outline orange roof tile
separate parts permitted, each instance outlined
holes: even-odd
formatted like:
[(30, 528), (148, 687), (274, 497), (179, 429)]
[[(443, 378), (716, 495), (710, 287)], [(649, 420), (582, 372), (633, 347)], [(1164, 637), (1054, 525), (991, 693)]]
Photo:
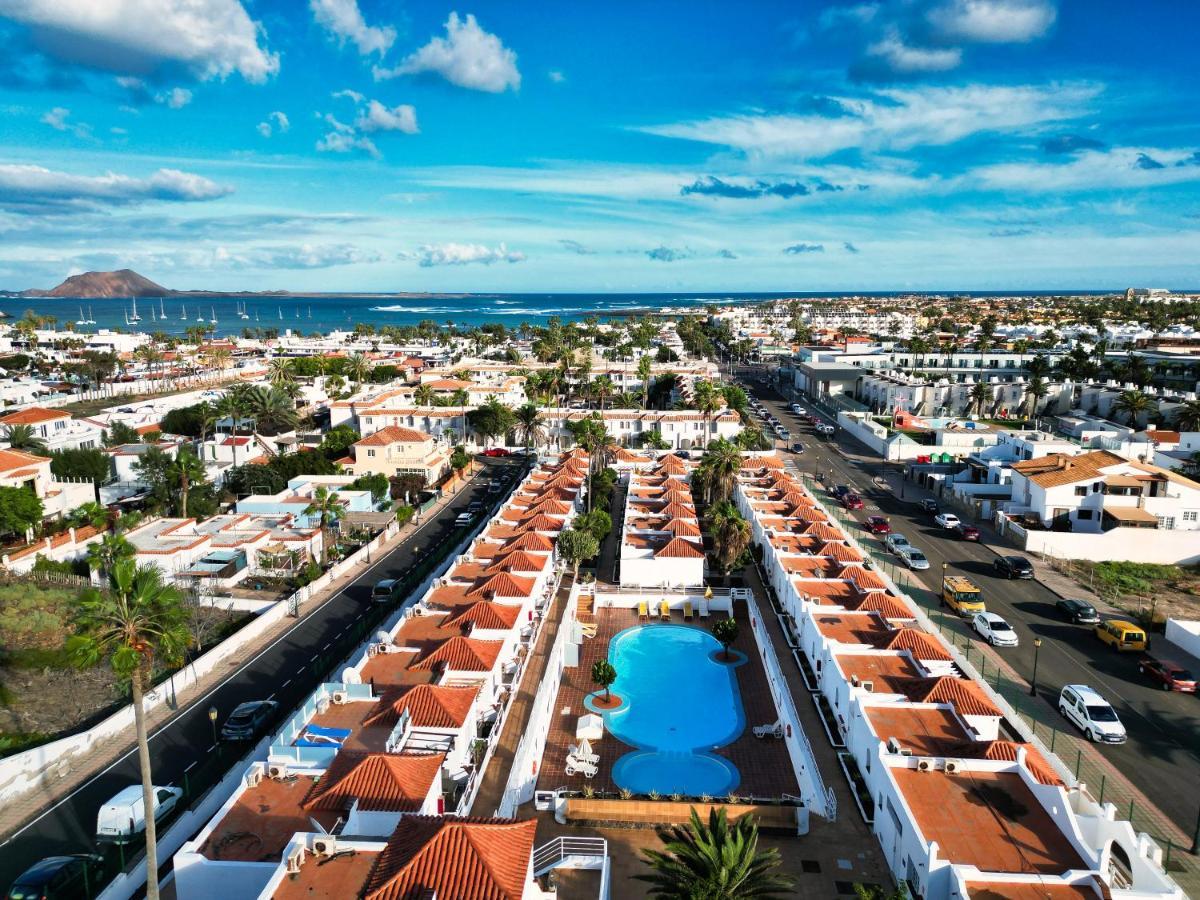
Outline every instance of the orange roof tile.
[(378, 701), (372, 710), (363, 721), (363, 725), (390, 727), (395, 726), (404, 711), (408, 710), (411, 726), (421, 728), (457, 728), (463, 725), (478, 692), (476, 687), (456, 687), (426, 684), (420, 684), (387, 692)]
[(653, 554), (657, 558), (685, 558), (702, 559), (704, 555), (703, 549), (695, 543), (679, 537), (674, 537)]
[(1001, 761), (1016, 761), (1019, 749), (1024, 748), (1026, 752), (1026, 766), (1033, 777), (1042, 784), (1064, 786), (1064, 781), (1033, 745), (1019, 742), (996, 740), (989, 743), (983, 755), (987, 759)]
[(522, 520), (522, 525), (517, 529), (519, 533), (531, 531), (539, 532), (544, 531), (561, 531), (565, 523), (563, 519), (553, 518), (542, 513), (537, 513)]
[(953, 657), (934, 640), (930, 635), (916, 628), (901, 628), (883, 645), (883, 649), (909, 651), (916, 660), (927, 660), (952, 661)]
[(448, 626), (458, 623), (469, 623), (480, 629), (493, 630), (506, 630), (512, 628), (521, 614), (521, 608), (515, 605), (498, 603), (487, 601), (477, 601), (457, 615), (448, 620), (444, 625)]
[(407, 755), (356, 752), (343, 750), (336, 755), (323, 777), (316, 782), (301, 805), (305, 810), (342, 810), (357, 799), (359, 809), (373, 811), (418, 812), (438, 775), (445, 754)]
[(662, 526), (661, 530), (671, 532), (678, 536), (684, 536), (697, 537), (701, 536), (701, 531), (698, 526), (689, 521), (678, 518), (672, 518), (666, 524)]
[(362, 900), (406, 900), (433, 895), (464, 900), (519, 900), (524, 895), (537, 826), (536, 819), (517, 822), (509, 820), (444, 817), (406, 816), (400, 822), (377, 861), (361, 892)]
[(516, 576), (508, 572), (498, 572), (488, 577), (473, 587), (467, 592), (467, 596), (480, 596), (527, 597), (532, 594), (536, 579)]
[(521, 550), (544, 552), (552, 552), (554, 548), (554, 541), (548, 536), (532, 531), (526, 531), (521, 534), (506, 541), (502, 549), (506, 551)]
[(871, 591), (882, 591), (887, 589), (886, 585), (876, 573), (866, 570), (859, 564), (847, 564), (840, 573), (840, 577), (851, 581), (863, 594)]
[(853, 606), (853, 610), (878, 612), (886, 619), (914, 619), (915, 615), (901, 600), (883, 592), (871, 592), (864, 597), (861, 602)]
[(535, 512), (550, 515), (564, 516), (569, 513), (571, 507), (567, 503), (551, 498), (541, 499), (527, 507), (527, 512), (531, 513)]
[(501, 557), (486, 569), (487, 573), (502, 572), (539, 572), (544, 570), (548, 560), (546, 556), (532, 554), (524, 551), (518, 550)]
[(1124, 458), (1105, 450), (1098, 450), (1074, 456), (1055, 453), (1037, 459), (1018, 461), (1012, 465), (1012, 469), (1042, 487), (1053, 487), (1098, 478), (1103, 468), (1127, 462)]
[(2, 449), (0, 453), (0, 472), (9, 472), (10, 470), (35, 464), (41, 464), (50, 462), (49, 457), (40, 457), (20, 450)]
[(852, 547), (839, 541), (828, 541), (820, 548), (820, 555), (824, 555), (843, 563), (857, 563), (863, 560), (862, 555)]
[(934, 703), (947, 703), (954, 706), (961, 715), (1002, 716), (1001, 712), (991, 701), (977, 684), (972, 680), (951, 675), (946, 675), (931, 679), (922, 679), (912, 685), (912, 690), (905, 692), (919, 702)]
[(368, 446), (373, 447), (386, 446), (396, 443), (419, 443), (433, 440), (433, 436), (417, 430), (393, 425), (378, 430), (356, 442), (353, 446)]
[(54, 410), (38, 407), (30, 407), (25, 409), (11, 413), (0, 418), (0, 424), (7, 425), (30, 425), (43, 423), (65, 418), (69, 420), (70, 414), (58, 410)]
[(691, 507), (679, 502), (671, 502), (658, 511), (660, 514), (675, 518), (697, 519), (695, 510)]
[(415, 670), (431, 669), (440, 663), (444, 663), (448, 669), (456, 671), (471, 671), (486, 672), (492, 669), (499, 655), (503, 641), (486, 641), (458, 636), (454, 636), (440, 645), (422, 659), (410, 667)]
[(823, 521), (819, 521), (813, 523), (803, 530), (803, 534), (810, 535), (825, 541), (841, 541), (845, 540), (845, 536), (836, 528), (828, 523)]

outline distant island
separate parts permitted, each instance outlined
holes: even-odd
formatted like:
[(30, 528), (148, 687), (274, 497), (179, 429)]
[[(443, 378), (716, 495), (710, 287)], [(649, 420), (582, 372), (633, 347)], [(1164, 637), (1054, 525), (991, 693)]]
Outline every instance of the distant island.
[(52, 289), (31, 289), (14, 292), (0, 291), (0, 295), (35, 298), (39, 297), (81, 299), (184, 297), (219, 297), (226, 296), (249, 297), (323, 297), (327, 296), (352, 297), (407, 297), (437, 299), (455, 299), (470, 296), (464, 293), (386, 292), (296, 292), (284, 290), (251, 291), (177, 290), (162, 286), (129, 268), (106, 272), (88, 272), (70, 276)]

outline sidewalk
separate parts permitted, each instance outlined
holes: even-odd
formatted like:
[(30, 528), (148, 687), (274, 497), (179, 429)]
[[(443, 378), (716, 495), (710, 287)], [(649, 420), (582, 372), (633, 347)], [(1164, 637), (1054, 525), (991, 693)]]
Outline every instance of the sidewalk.
[[(178, 692), (174, 709), (168, 703), (156, 707), (146, 715), (147, 732), (151, 736), (187, 712), (191, 705), (217, 687), (267, 647), (305, 620), (361, 576), (369, 566), (377, 564), (413, 536), (422, 525), (410, 522), (359, 564), (348, 570), (303, 604), (300, 618), (285, 616), (260, 638), (229, 657), (214, 671)], [(131, 732), (128, 741), (97, 742), (88, 752), (61, 758), (55, 768), (44, 774), (40, 785), (0, 806), (0, 840), (5, 839), (54, 804), (133, 751), (136, 745)], [(455, 497), (448, 493), (420, 517), (425, 524)]]

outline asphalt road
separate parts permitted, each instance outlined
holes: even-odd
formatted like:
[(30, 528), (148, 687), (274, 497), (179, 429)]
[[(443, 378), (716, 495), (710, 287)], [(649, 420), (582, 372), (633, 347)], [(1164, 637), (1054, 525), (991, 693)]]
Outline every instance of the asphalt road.
[[(486, 502), (505, 496), (516, 480), (507, 483), (503, 494), (488, 494), (489, 471), (511, 467), (515, 476), (519, 471), (519, 459), (485, 460), (479, 474), (445, 506), (394, 549), (370, 565), (343, 590), (310, 611), (289, 630), (220, 685), (150, 736), (150, 749), (155, 785), (182, 785), (185, 773), (214, 748), (213, 727), (207, 714), (210, 707), (218, 709), (218, 726), (238, 704), (249, 700), (274, 699), (285, 717), (313, 688), (311, 668), (320, 651), (350, 628), (369, 605), (372, 586), (380, 579), (401, 577), (428, 551), (457, 536), (454, 518), (474, 500)], [(34, 861), (54, 854), (92, 851), (98, 807), (129, 784), (141, 783), (135, 750), (131, 752), (65, 797), (46, 797), (47, 810), (0, 844), (0, 886), (5, 888)]]
[[(1038, 697), (1057, 714), (1057, 698), (1063, 684), (1084, 683), (1099, 691), (1116, 709), (1130, 736), (1125, 745), (1099, 745), (1100, 752), (1189, 836), (1195, 830), (1200, 809), (1200, 695), (1165, 692), (1139, 674), (1136, 664), (1138, 653), (1116, 654), (1094, 638), (1089, 627), (1069, 624), (1056, 616), (1053, 605), (1060, 598), (1037, 580), (1011, 580), (993, 575), (996, 553), (1017, 553), (1010, 547), (964, 542), (935, 526), (932, 517), (920, 511), (916, 501), (929, 493), (908, 484), (905, 501), (874, 486), (881, 466), (866, 447), (841, 432), (833, 438), (823, 437), (788, 410), (786, 402), (773, 388), (742, 380), (748, 392), (760, 400), (806, 448), (798, 458), (801, 468), (826, 472), (826, 485), (849, 484), (865, 498), (867, 508), (850, 514), (860, 522), (873, 513), (889, 516), (892, 529), (902, 533), (930, 558), (930, 570), (911, 574), (932, 589), (939, 585), (943, 562), (949, 565), (947, 573), (967, 575), (982, 589), (988, 610), (1000, 614), (1017, 631), (1021, 646), (997, 651), (1024, 680), (1032, 679), (1034, 637), (1042, 638), (1037, 671)], [(974, 634), (964, 623), (948, 615), (961, 634)], [(824, 413), (802, 398), (798, 401), (809, 412)], [(864, 529), (857, 536), (860, 541), (878, 541)], [(839, 448), (864, 460), (846, 458)], [(1058, 720), (1064, 730), (1071, 728), (1064, 718)]]

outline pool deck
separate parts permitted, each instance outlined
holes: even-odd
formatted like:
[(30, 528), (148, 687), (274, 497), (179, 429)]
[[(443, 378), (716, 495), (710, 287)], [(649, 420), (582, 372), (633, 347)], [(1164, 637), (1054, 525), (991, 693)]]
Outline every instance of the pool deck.
[[(575, 728), (578, 717), (588, 713), (583, 701), (586, 696), (597, 689), (590, 679), (591, 668), (596, 661), (608, 658), (609, 643), (616, 634), (639, 623), (636, 610), (603, 609), (596, 612), (597, 635), (582, 644), (579, 667), (565, 669), (554, 708), (558, 711), (551, 724), (539, 771), (537, 789), (542, 790), (568, 789), (581, 791), (586, 785), (597, 791), (616, 791), (620, 788), (612, 781), (611, 770), (616, 760), (634, 749), (606, 732), (604, 738), (591, 745), (600, 756), (599, 771), (593, 779), (565, 775), (565, 763), (568, 747), (575, 742)], [(735, 604), (735, 615), (742, 629), (734, 649), (741, 649), (749, 658), (747, 663), (737, 667), (736, 673), (746, 720), (746, 730), (735, 741), (713, 752), (731, 762), (739, 771), (741, 781), (735, 792), (740, 796), (777, 797), (783, 794), (798, 795), (799, 790), (784, 742), (772, 739), (755, 739), (752, 726), (774, 723), (778, 716), (771, 699), (765, 671), (756, 652), (751, 652), (753, 637), (744, 604)], [(673, 612), (671, 623), (706, 628), (715, 620), (684, 622), (681, 613)]]

